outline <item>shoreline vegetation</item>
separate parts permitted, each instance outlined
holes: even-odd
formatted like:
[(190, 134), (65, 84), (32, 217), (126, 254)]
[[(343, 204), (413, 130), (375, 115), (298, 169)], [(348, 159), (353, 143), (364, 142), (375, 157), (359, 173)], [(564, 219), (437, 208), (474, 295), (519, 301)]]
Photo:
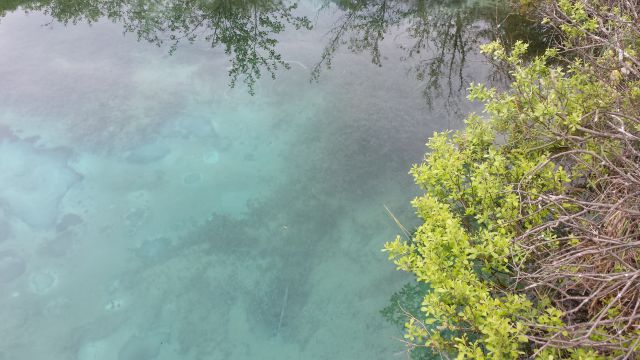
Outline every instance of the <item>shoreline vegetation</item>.
[(482, 46), (482, 50), (513, 80), (505, 91), (472, 84), (468, 98), (485, 102), (483, 114), (469, 114), (463, 131), (435, 133), (428, 141), (425, 159), (409, 171), (425, 193), (411, 202), (423, 224), (383, 247), (398, 269), (414, 274), (417, 282), (404, 287), (382, 313), (390, 320), (404, 322), (404, 343), (411, 358), (506, 359), (638, 359), (640, 351), (640, 2), (631, 0), (557, 0), (533, 1), (519, 0), (513, 7), (546, 27), (555, 43), (542, 54), (527, 58), (528, 45), (520, 41), (508, 46), (497, 41)]
[[(106, 19), (122, 24), (123, 32), (174, 53), (180, 44), (200, 41), (227, 54), (229, 87), (242, 82), (250, 95), (262, 77), (275, 78), (279, 71), (296, 66), (310, 71), (310, 80), (317, 80), (340, 52), (365, 53), (374, 65), (382, 66), (384, 42), (390, 31), (404, 30), (403, 56), (430, 107), (433, 97), (446, 97), (445, 106), (455, 109), (458, 96), (469, 85), (465, 67), (478, 44), (497, 39), (480, 47), (509, 85), (497, 87), (471, 84), (468, 98), (485, 103), (483, 113), (468, 115), (464, 129), (434, 133), (428, 142), (426, 158), (409, 171), (424, 193), (411, 202), (423, 224), (385, 244), (384, 250), (399, 269), (413, 274), (416, 281), (403, 287), (381, 313), (387, 320), (403, 325), (407, 356), (416, 359), (640, 359), (640, 0), (511, 0), (511, 16), (502, 10), (503, 1), (468, 1), (416, 0), (326, 1), (325, 7), (335, 6), (342, 13), (330, 31), (318, 62), (307, 67), (303, 62), (281, 56), (278, 36), (287, 29), (312, 30), (312, 18), (297, 14), (297, 2), (276, 0), (210, 1), (96, 0), (6, 0), (0, 4), (0, 18), (17, 9), (40, 12), (60, 24), (92, 23)], [(296, 300), (288, 284), (278, 288), (269, 334), (280, 338)], [(349, 175), (359, 186), (366, 177), (348, 167), (335, 172)], [(185, 179), (187, 185), (200, 181), (199, 173)]]

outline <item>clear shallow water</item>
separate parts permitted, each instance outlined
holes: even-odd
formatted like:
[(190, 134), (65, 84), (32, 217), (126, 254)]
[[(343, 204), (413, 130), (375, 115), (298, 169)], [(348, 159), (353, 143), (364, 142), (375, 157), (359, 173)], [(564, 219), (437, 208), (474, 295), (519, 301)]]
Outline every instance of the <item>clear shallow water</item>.
[[(407, 44), (412, 44), (408, 22), (386, 29), (379, 45), (381, 67), (372, 62), (372, 49), (352, 52), (347, 45), (335, 48), (331, 70), (322, 69), (318, 82), (310, 82), (311, 71), (345, 19), (353, 19), (354, 14), (330, 4), (303, 2), (295, 13), (312, 18), (314, 30), (289, 29), (277, 35), (277, 49), (291, 66), (272, 80), (266, 73), (254, 84), (255, 96), (250, 96), (242, 78), (230, 89), (228, 56), (202, 39), (178, 44), (175, 53), (136, 38), (134, 34), (123, 35), (123, 22), (99, 18), (89, 26), (85, 20), (66, 27), (40, 11), (8, 11), (0, 22), (0, 359), (160, 359), (394, 359), (404, 346), (391, 338), (400, 332), (378, 314), (408, 278), (395, 271), (379, 249), (398, 231), (385, 211), (385, 204), (407, 225), (414, 221), (408, 202), (416, 192), (406, 171), (422, 157), (425, 139), (434, 131), (460, 126), (460, 114), (474, 107), (461, 100), (459, 78), (444, 72), (430, 107), (421, 91), (430, 85), (414, 69), (437, 54), (437, 43), (407, 61)], [(481, 57), (471, 51), (457, 71), (467, 80), (484, 81), (490, 74)]]

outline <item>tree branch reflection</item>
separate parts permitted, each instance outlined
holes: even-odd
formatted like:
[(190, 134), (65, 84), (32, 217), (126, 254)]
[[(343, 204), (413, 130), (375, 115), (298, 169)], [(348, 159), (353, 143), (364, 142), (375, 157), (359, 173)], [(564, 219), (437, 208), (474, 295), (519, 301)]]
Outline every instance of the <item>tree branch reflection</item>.
[(311, 23), (308, 18), (294, 15), (294, 11), (297, 7), (297, 3), (290, 4), (280, 0), (169, 0), (165, 1), (149, 0), (24, 0), (10, 2), (0, 6), (0, 13), (21, 7), (28, 11), (39, 11), (64, 24), (93, 23), (104, 18), (123, 24), (125, 33), (135, 33), (139, 40), (144, 40), (159, 46), (168, 44), (171, 54), (176, 50), (181, 41), (193, 42), (198, 39), (206, 41), (213, 47), (221, 47), (230, 58), (229, 74), (231, 88), (241, 79), (247, 85), (250, 93), (254, 94), (254, 85), (266, 71), (273, 79), (280, 68), (289, 69), (290, 65), (285, 61), (277, 50), (278, 41), (275, 36), (291, 25), (296, 29), (311, 29)]
[[(471, 52), (477, 51), (478, 44), (490, 41), (498, 37), (503, 38), (513, 31), (512, 25), (520, 28), (518, 32), (537, 42), (542, 38), (540, 34), (531, 34), (540, 31), (530, 25), (516, 14), (511, 14), (504, 1), (484, 1), (480, 0), (462, 1), (427, 0), (335, 0), (326, 3), (325, 7), (335, 6), (344, 12), (329, 34), (329, 39), (320, 59), (313, 68), (312, 77), (317, 80), (323, 68), (330, 69), (336, 52), (343, 47), (355, 53), (368, 52), (374, 65), (382, 66), (383, 57), (381, 53), (382, 43), (387, 36), (394, 36), (394, 42), (403, 51), (400, 60), (410, 62), (410, 70), (422, 84), (422, 92), (428, 104), (432, 105), (433, 99), (443, 97), (447, 105), (454, 106), (461, 97), (471, 81), (465, 73)], [(510, 17), (512, 21), (503, 21)]]

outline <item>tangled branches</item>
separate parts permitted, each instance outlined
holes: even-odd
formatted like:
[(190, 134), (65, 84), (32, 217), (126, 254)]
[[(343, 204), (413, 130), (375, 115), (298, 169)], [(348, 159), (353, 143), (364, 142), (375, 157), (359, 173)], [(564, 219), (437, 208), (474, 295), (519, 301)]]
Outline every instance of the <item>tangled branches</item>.
[[(582, 115), (574, 122), (563, 117), (572, 111), (561, 107), (554, 115), (554, 124), (542, 121), (531, 124), (537, 130), (518, 139), (537, 143), (551, 153), (547, 162), (567, 171), (570, 180), (560, 193), (534, 194), (526, 192), (529, 176), (525, 176), (517, 188), (523, 208), (539, 212), (544, 211), (548, 220), (519, 234), (516, 241), (526, 253), (526, 261), (515, 264), (517, 284), (536, 299), (547, 299), (563, 313), (563, 324), (556, 326), (530, 325), (537, 330), (529, 337), (539, 352), (548, 347), (563, 349), (581, 347), (595, 350), (598, 354), (624, 359), (633, 358), (638, 350), (640, 341), (640, 97), (638, 91), (640, 76), (640, 2), (628, 0), (582, 1), (550, 1), (542, 9), (548, 21), (566, 37), (560, 46), (564, 60), (581, 64), (578, 71), (586, 73), (589, 78), (612, 94), (610, 99), (602, 103), (583, 104), (573, 112)], [(543, 97), (550, 94), (537, 93)]]
[[(518, 282), (540, 299), (549, 298), (555, 306), (563, 312), (564, 325), (556, 328), (543, 327), (530, 339), (543, 348), (549, 346), (556, 348), (589, 347), (603, 354), (617, 353), (626, 358), (637, 349), (640, 327), (640, 148), (638, 126), (640, 119), (611, 112), (602, 113), (597, 111), (583, 116), (588, 120), (576, 133), (566, 136), (557, 133), (558, 141), (563, 141), (568, 145), (566, 150), (558, 152), (548, 159), (572, 171), (571, 180), (562, 194), (533, 195), (522, 191), (518, 193), (527, 208), (546, 209), (552, 219), (522, 233), (516, 240), (527, 253), (527, 263), (516, 265)], [(593, 149), (588, 144), (600, 144), (600, 149)]]
[(638, 40), (640, 36), (640, 0), (581, 0), (575, 1), (561, 0), (547, 1), (540, 9), (543, 15), (551, 26), (555, 28), (567, 41), (557, 45), (567, 53), (576, 56), (593, 66), (602, 79), (606, 80), (605, 76), (613, 73), (612, 80), (617, 81), (617, 77), (621, 76), (636, 80), (640, 79), (640, 55), (638, 51)]

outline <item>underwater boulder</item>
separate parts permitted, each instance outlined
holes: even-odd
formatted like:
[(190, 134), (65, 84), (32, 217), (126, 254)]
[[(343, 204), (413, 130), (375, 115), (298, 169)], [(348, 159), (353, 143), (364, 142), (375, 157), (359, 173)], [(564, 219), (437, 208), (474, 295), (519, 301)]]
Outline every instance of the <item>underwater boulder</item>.
[(55, 225), (58, 214), (59, 204), (61, 200), (72, 186), (82, 180), (82, 176), (67, 165), (72, 152), (65, 148), (47, 149), (37, 148), (31, 143), (14, 138), (7, 138), (0, 142), (0, 163), (2, 167), (0, 174), (0, 205), (10, 214), (18, 218), (31, 227), (37, 229), (46, 229)]

